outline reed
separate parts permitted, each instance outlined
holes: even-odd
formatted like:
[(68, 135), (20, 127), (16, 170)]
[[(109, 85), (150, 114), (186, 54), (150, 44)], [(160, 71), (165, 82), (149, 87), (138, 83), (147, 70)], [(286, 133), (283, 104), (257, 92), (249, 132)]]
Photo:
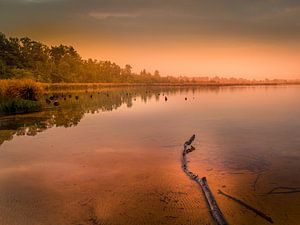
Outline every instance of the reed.
[(16, 99), (21, 99), (26, 100), (37, 101), (44, 91), (43, 85), (39, 83), (35, 82), (31, 80), (0, 80), (0, 94), (2, 97)]
[(38, 100), (42, 95), (44, 90), (42, 84), (38, 83), (31, 80), (0, 80), (0, 114), (8, 115), (13, 114), (18, 114), (34, 112), (40, 111), (42, 108), (41, 104)]

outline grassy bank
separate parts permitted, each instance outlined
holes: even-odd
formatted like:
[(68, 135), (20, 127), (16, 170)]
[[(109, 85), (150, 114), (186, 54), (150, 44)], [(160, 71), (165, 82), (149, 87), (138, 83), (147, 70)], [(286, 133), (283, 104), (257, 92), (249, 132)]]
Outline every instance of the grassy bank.
[(0, 80), (0, 114), (16, 114), (33, 112), (40, 111), (42, 107), (38, 100), (42, 95), (44, 91), (43, 85), (42, 85), (31, 80)]

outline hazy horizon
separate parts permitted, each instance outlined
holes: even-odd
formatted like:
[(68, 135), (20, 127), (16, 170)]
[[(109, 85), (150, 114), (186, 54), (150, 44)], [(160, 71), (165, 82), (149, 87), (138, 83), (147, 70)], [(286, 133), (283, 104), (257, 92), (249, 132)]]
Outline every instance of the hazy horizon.
[(144, 68), (151, 72), (157, 69), (163, 75), (167, 75), (240, 77), (250, 79), (280, 78), (285, 79), (300, 79), (300, 69), (298, 65), (300, 60), (300, 2), (293, 0), (284, 1), (280, 0), (245, 1), (231, 0), (225, 2), (220, 0), (211, 1), (179, 0), (158, 1), (132, 0), (101, 0), (96, 2), (89, 0), (83, 2), (78, 0), (0, 0), (0, 30), (8, 36), (19, 37), (26, 36), (49, 45), (65, 44), (73, 46), (83, 58), (90, 58), (102, 60), (110, 60), (122, 66), (129, 64), (133, 66), (133, 71), (138, 72)]

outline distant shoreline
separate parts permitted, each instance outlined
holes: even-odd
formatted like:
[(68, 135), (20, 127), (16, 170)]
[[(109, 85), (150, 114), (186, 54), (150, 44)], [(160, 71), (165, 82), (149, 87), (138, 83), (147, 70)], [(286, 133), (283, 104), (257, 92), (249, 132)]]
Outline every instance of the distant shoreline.
[(277, 86), (296, 85), (300, 85), (300, 82), (259, 82), (257, 83), (40, 83), (45, 89), (47, 91), (64, 90), (73, 89), (80, 90), (105, 88), (114, 87), (214, 87), (237, 86)]
[[(46, 106), (53, 103), (55, 107), (61, 104), (58, 100), (59, 97), (63, 97), (64, 101), (67, 99), (66, 94), (70, 95), (72, 93), (96, 93), (117, 90), (125, 93), (124, 90), (126, 90), (127, 96), (129, 91), (139, 91), (145, 94), (155, 91), (163, 92), (166, 90), (170, 91), (175, 90), (184, 90), (201, 88), (204, 89), (218, 90), (224, 87), (235, 87), (274, 86), (299, 85), (300, 82), (273, 82), (269, 81), (265, 82), (254, 82), (232, 83), (202, 82), (193, 82), (181, 83), (177, 82), (171, 83), (160, 83), (156, 82), (148, 83), (42, 83), (29, 80), (0, 80), (0, 115), (21, 114), (41, 111)], [(52, 95), (51, 99), (46, 98), (47, 95)], [(88, 97), (92, 98), (92, 94)]]

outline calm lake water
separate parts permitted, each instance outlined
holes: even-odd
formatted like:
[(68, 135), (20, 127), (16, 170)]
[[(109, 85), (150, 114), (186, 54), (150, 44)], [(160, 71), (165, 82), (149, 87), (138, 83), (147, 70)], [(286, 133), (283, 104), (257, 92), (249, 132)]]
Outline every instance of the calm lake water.
[(197, 136), (193, 145), (197, 149), (188, 155), (191, 170), (201, 176), (206, 176), (211, 189), (225, 217), (230, 224), (268, 224), (270, 223), (239, 204), (218, 193), (218, 189), (247, 203), (271, 217), (275, 224), (293, 225), (300, 224), (300, 179), (300, 86), (252, 86), (246, 87), (178, 88), (149, 88), (105, 89), (94, 92), (56, 94), (60, 105), (56, 107), (45, 102), (46, 110), (42, 112), (18, 116), (0, 117), (0, 225), (7, 225), (103, 225), (132, 224), (136, 225), (181, 224), (214, 224), (199, 186), (187, 177), (182, 171), (180, 159), (184, 143), (193, 133)]

